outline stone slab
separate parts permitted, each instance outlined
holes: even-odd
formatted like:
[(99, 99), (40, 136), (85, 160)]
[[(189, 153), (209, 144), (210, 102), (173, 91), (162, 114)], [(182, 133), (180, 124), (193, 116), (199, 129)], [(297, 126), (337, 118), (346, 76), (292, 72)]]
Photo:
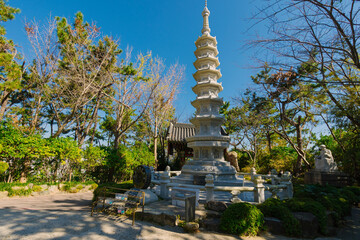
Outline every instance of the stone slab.
[(294, 217), (299, 221), (302, 231), (303, 238), (304, 237), (312, 238), (317, 236), (318, 235), (319, 226), (317, 218), (311, 213), (305, 212), (293, 212)]
[(341, 172), (323, 172), (312, 170), (310, 171), (305, 173), (304, 180), (305, 184), (315, 184), (326, 185), (326, 184), (338, 187), (342, 187), (347, 185), (351, 185), (351, 179), (349, 175)]
[(272, 217), (265, 217), (264, 220), (265, 220), (265, 224), (267, 231), (268, 231), (274, 234), (278, 234), (283, 235), (285, 234), (285, 230), (283, 224), (280, 219), (279, 219)]

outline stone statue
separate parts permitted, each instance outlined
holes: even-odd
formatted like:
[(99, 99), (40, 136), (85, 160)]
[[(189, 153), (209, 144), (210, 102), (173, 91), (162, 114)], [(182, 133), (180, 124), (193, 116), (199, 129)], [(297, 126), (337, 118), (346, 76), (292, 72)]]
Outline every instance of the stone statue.
[(337, 165), (334, 160), (331, 151), (328, 149), (327, 149), (325, 145), (321, 145), (320, 148), (320, 155), (318, 155), (315, 159), (315, 169), (316, 171), (327, 172), (333, 172), (338, 171)]
[(240, 170), (238, 163), (237, 157), (237, 153), (234, 151), (230, 151), (232, 152), (226, 152), (225, 155), (225, 160), (229, 162), (230, 162), (230, 163), (234, 168), (235, 166), (236, 171), (239, 172)]

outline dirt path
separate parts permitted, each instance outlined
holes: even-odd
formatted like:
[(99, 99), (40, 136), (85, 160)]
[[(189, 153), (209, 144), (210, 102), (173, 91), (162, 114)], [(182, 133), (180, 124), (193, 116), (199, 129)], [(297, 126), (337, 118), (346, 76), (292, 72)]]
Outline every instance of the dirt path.
[[(271, 239), (288, 240), (292, 238), (269, 235), (251, 238), (247, 237), (239, 238), (240, 237), (211, 233), (199, 233), (195, 235), (183, 233), (182, 229), (178, 227), (163, 227), (146, 222), (136, 221), (135, 226), (131, 227), (131, 220), (127, 218), (123, 218), (111, 219), (100, 216), (90, 217), (90, 206), (92, 193), (88, 192), (87, 193), (67, 194), (62, 194), (32, 197), (4, 199), (0, 200), (0, 239), (22, 239), (26, 240), (49, 239), (88, 239), (101, 240), (105, 239), (138, 240), (162, 240), (160, 239), (173, 240), (183, 239), (190, 240), (196, 239), (211, 240), (231, 240), (235, 239), (258, 240)], [(357, 208), (354, 216), (359, 219), (353, 220), (353, 224), (338, 233), (346, 237), (332, 238), (327, 239), (347, 239), (356, 240), (360, 230), (360, 212)]]

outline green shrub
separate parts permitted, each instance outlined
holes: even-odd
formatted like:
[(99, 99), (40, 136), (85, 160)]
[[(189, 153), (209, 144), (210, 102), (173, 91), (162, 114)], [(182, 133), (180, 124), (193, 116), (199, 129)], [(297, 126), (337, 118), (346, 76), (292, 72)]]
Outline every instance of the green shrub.
[(8, 163), (4, 162), (5, 161), (0, 161), (0, 174), (2, 174), (6, 172), (6, 171), (9, 167)]
[(350, 191), (354, 193), (357, 197), (357, 202), (360, 202), (360, 187), (356, 186), (348, 186), (350, 187), (346, 187), (345, 189)]
[(78, 193), (80, 190), (76, 188), (73, 188), (68, 191), (70, 193)]
[(326, 208), (321, 204), (311, 199), (300, 199), (294, 198), (287, 201), (286, 204), (291, 211), (296, 212), (309, 212), (315, 215), (317, 218), (319, 222), (320, 230), (321, 233), (326, 234), (327, 232), (327, 223)]
[(31, 189), (27, 189), (23, 188), (14, 190), (14, 188), (13, 190), (12, 188), (8, 190), (8, 195), (9, 197), (18, 196), (26, 196), (30, 195), (32, 191)]
[(69, 192), (71, 189), (71, 185), (70, 184), (66, 184), (62, 186), (60, 190), (63, 191)]
[(84, 188), (83, 185), (77, 185), (76, 188), (77, 189), (80, 191), (81, 190)]
[(355, 190), (356, 188), (355, 189), (354, 187), (354, 191), (350, 190), (353, 188), (345, 188), (340, 191), (340, 192), (343, 197), (351, 204), (354, 205), (360, 202), (360, 193), (357, 193), (359, 192)]
[(292, 236), (300, 236), (301, 234), (301, 230), (299, 222), (293, 215), (292, 213), (287, 207), (284, 202), (277, 199), (272, 198), (268, 198), (265, 202), (258, 206), (258, 207), (264, 215), (264, 216), (277, 218), (281, 220), (284, 226), (285, 232), (286, 230), (287, 235)]
[(31, 190), (34, 192), (41, 192), (42, 191), (42, 187), (37, 185), (34, 185)]
[(92, 184), (91, 185), (89, 189), (90, 190), (95, 190), (98, 186), (98, 184), (94, 183)]
[(225, 211), (221, 217), (220, 229), (228, 233), (234, 234), (245, 235), (257, 235), (263, 226), (264, 222), (264, 217), (260, 210), (255, 206), (248, 203), (236, 203), (229, 206)]

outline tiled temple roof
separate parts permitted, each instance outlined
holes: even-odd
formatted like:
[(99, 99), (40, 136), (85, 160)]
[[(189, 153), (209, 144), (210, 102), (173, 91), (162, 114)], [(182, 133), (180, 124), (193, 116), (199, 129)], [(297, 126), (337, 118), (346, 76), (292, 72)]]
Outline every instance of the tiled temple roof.
[[(195, 126), (192, 124), (183, 123), (179, 123), (175, 122), (177, 123), (170, 123), (169, 130), (168, 128), (167, 140), (173, 142), (186, 143), (186, 138), (191, 137), (195, 135)], [(225, 136), (227, 134), (223, 128), (221, 126), (221, 134)]]
[(179, 142), (186, 143), (186, 140), (184, 140), (188, 137), (194, 136), (195, 134), (195, 127), (193, 124), (177, 123), (170, 123), (169, 130), (168, 128), (168, 133), (167, 137), (168, 141), (175, 142)]

